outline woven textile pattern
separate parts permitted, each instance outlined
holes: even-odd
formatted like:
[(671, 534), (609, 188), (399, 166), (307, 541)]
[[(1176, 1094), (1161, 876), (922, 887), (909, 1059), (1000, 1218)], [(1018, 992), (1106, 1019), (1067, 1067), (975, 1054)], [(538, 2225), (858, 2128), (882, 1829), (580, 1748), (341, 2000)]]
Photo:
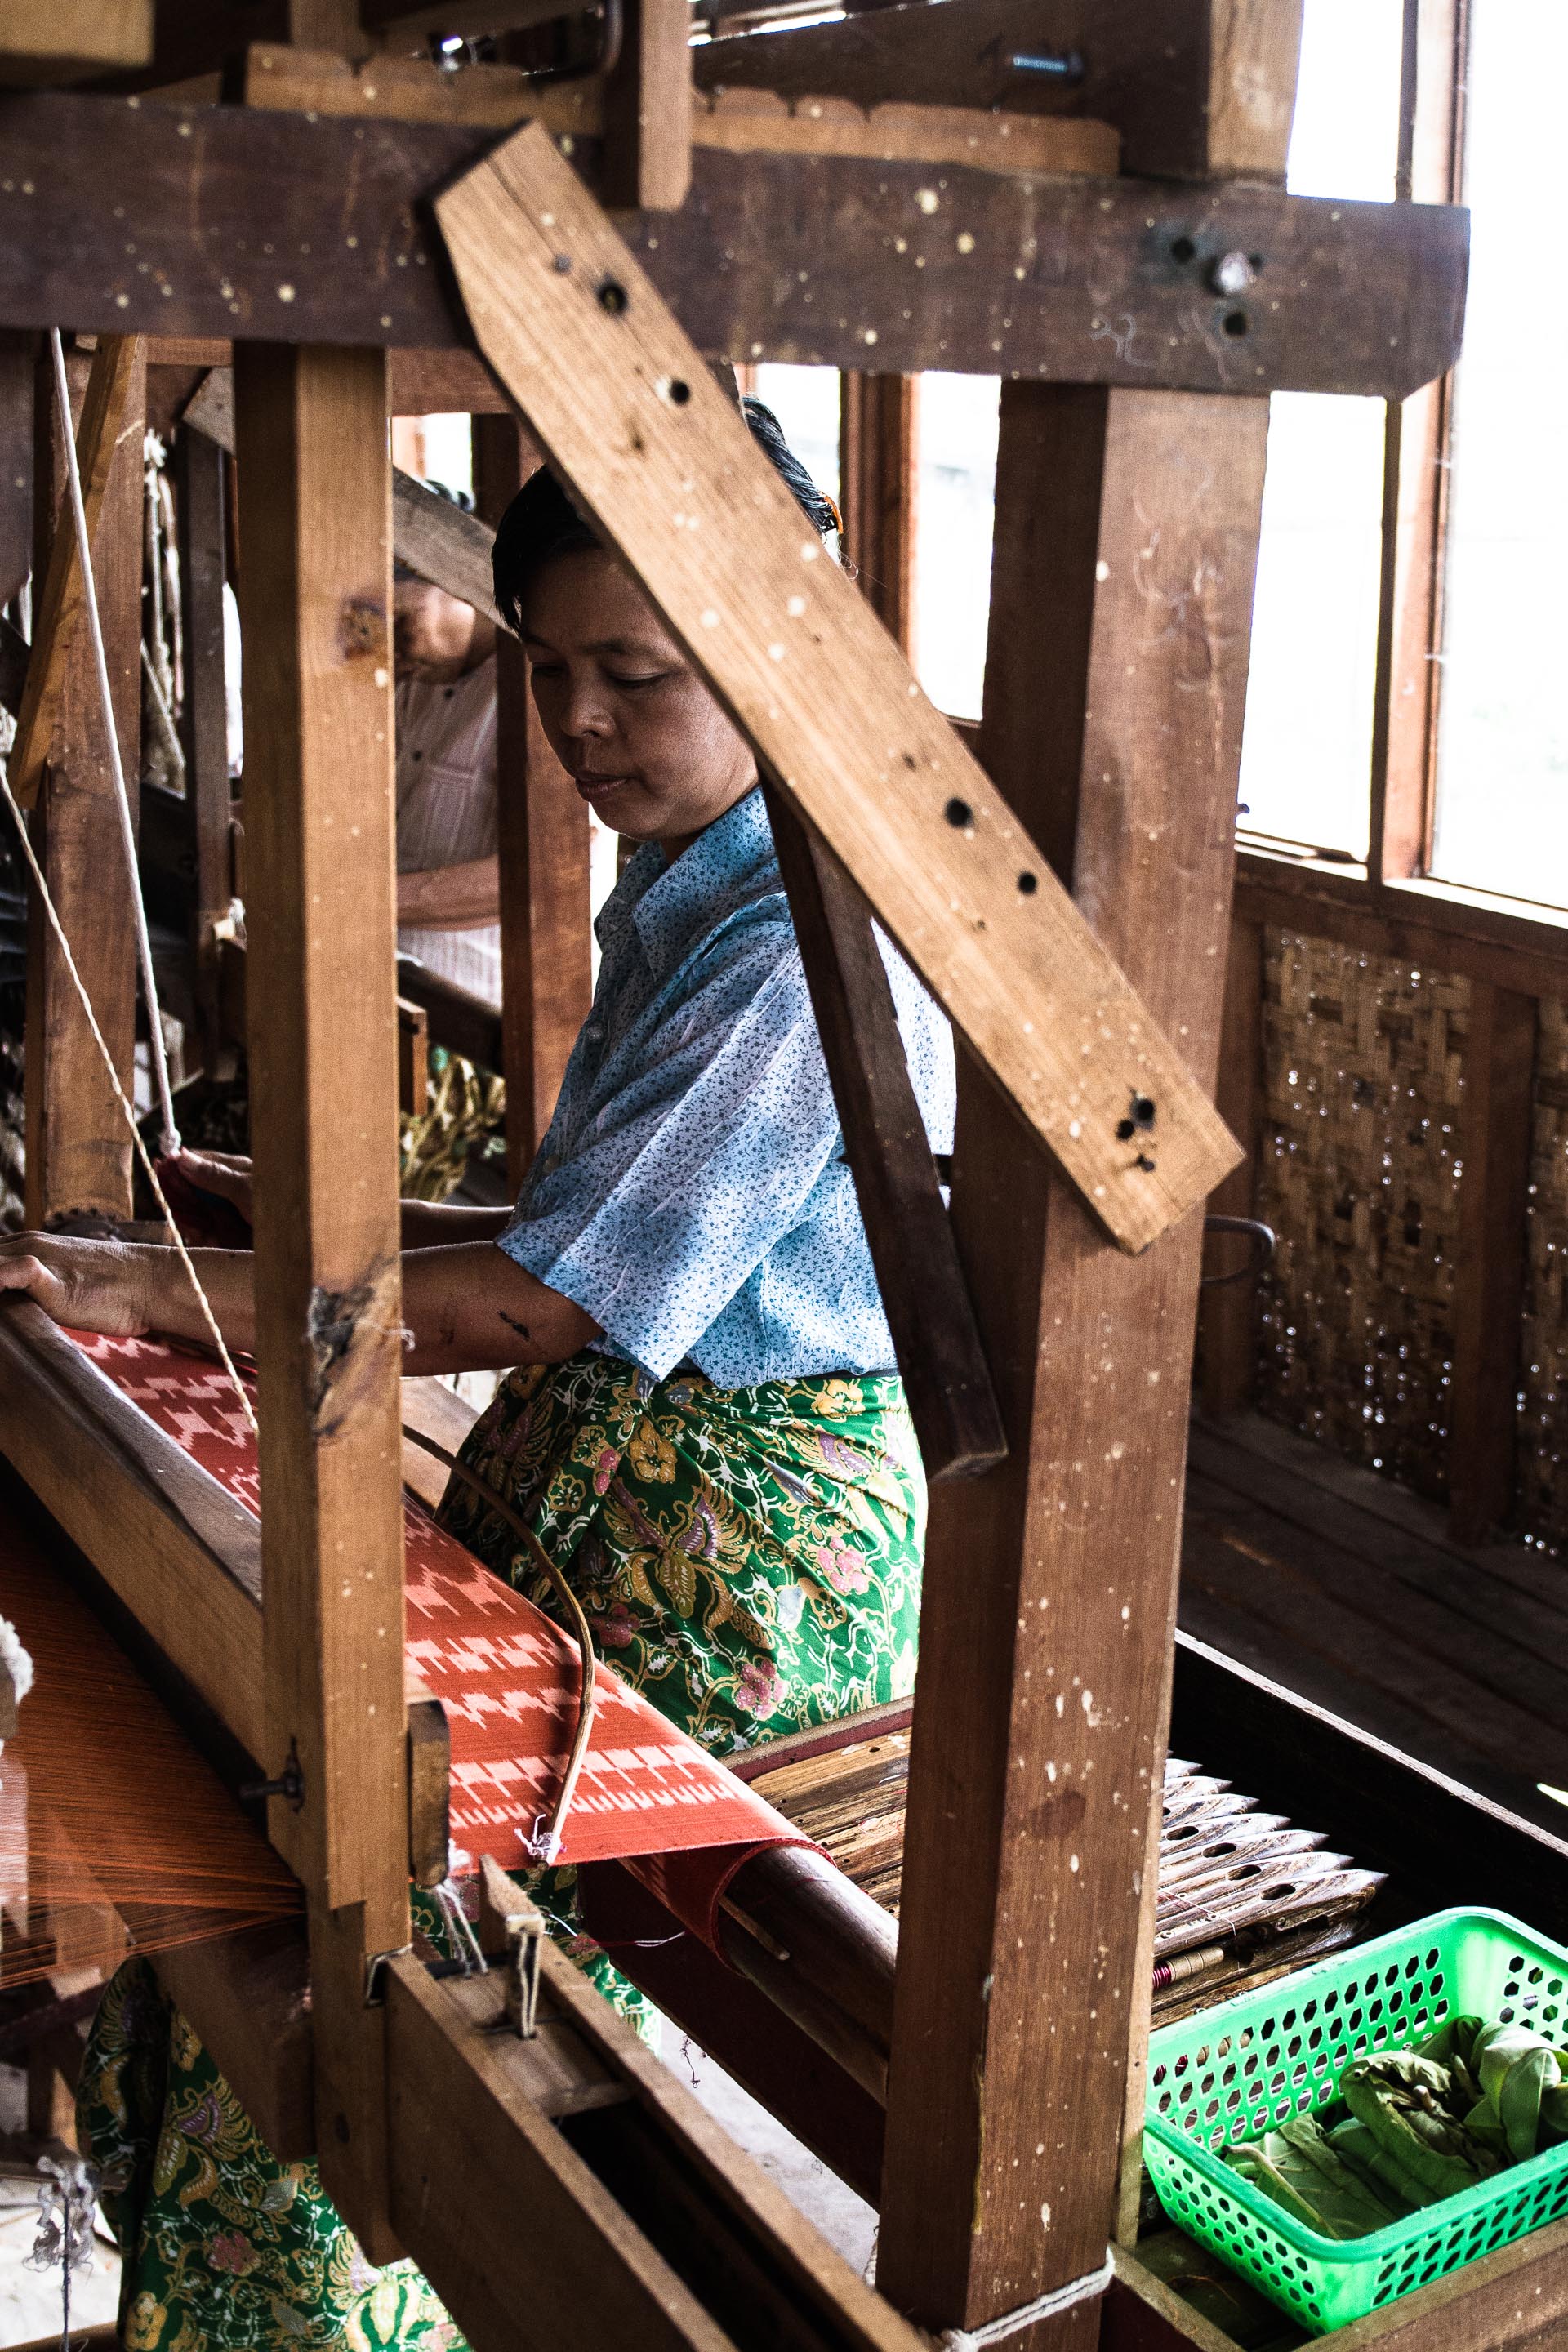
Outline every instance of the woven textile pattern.
[[(443, 1701), (451, 1743), (451, 1827), (453, 1839), (473, 1855), (488, 1850), (507, 1868), (528, 1859), (523, 1839), (552, 1800), (576, 1717), (576, 1647), (541, 1611), (491, 1573), (419, 1506), (405, 1498), (406, 1660), (410, 1675)], [(604, 1665), (599, 1666), (595, 1735), (563, 1834), (563, 1863), (691, 1852), (702, 1857), (684, 1877), (662, 1864), (658, 1885), (686, 1886), (697, 1908), (689, 1925), (708, 1933), (720, 1892), (741, 1860), (758, 1845), (794, 1842), (787, 1826), (715, 1759)], [(254, 1513), (260, 1501), (255, 1446), (223, 1374), (208, 1360), (154, 1339), (119, 1339), (74, 1334), (83, 1353), (200, 1465)]]
[[(1461, 1097), (1468, 1007), (1468, 982), (1291, 932), (1266, 934), (1264, 1125), (1260, 1146), (1258, 1212), (1279, 1234), (1279, 1261), (1263, 1286), (1258, 1399), (1265, 1412), (1436, 1497), (1447, 1495), (1452, 1287), (1458, 1224), (1458, 1109)], [(1563, 1226), (1568, 1229), (1568, 1178), (1563, 1182)]]
[(1529, 1540), (1558, 1551), (1568, 1547), (1568, 1012), (1562, 1001), (1543, 1000), (1540, 1003), (1530, 1195), (1527, 1218), (1528, 1255), (1521, 1370), (1521, 1416), (1515, 1480), (1517, 1523)]

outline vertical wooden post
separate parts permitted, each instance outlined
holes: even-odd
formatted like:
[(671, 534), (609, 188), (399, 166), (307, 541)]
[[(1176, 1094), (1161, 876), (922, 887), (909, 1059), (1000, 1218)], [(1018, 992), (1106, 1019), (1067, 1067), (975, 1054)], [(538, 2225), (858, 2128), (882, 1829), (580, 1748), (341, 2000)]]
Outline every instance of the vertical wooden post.
[[(1113, 2226), (1130, 2051), (1147, 2015), (1151, 1838), (1157, 1831), (1173, 1627), (1187, 1393), (1201, 1238), (1198, 1216), (1135, 1260), (1112, 1249), (1049, 1173), (997, 1095), (965, 1070), (952, 1208), (1013, 1450), (1009, 1462), (963, 1490), (933, 1491), (912, 1758), (879, 2272), (882, 2292), (928, 2326), (978, 2326), (1100, 2266)], [(1217, 1051), (1232, 867), (1232, 839), (1267, 422), (1265, 403), (1010, 384), (1003, 391), (994, 598), (981, 752), (998, 784), (1072, 886), (1102, 939), (1209, 1084)], [(1018, 2336), (1019, 2349), (1093, 2343), (1099, 2311), (1091, 2302)]]
[[(132, 1092), (136, 997), (135, 945), (111, 768), (88, 632), (79, 625), (65, 667), (60, 717), (33, 820), (36, 843), (68, 937), (125, 1091)], [(124, 1121), (51, 932), (36, 903), (30, 909), (26, 1013), (26, 1216), (38, 1227), (78, 1214), (126, 1218), (132, 1212), (132, 1149)], [(123, 768), (134, 807), (140, 772), (143, 356), (131, 355), (121, 425), (109, 467), (93, 551), (95, 576)], [(53, 532), (72, 530), (54, 406), (52, 363), (47, 354), (37, 362), (36, 455), (37, 543), (34, 580), (44, 580)], [(74, 408), (87, 393), (88, 364), (68, 355)]]
[[(592, 1000), (588, 813), (545, 738), (531, 695), (527, 658), (521, 645), (503, 633), (497, 646), (502, 990), (509, 1182), (519, 1188), (552, 1113), (568, 1057)], [(474, 419), (477, 504), (493, 524), (540, 460), (513, 415), (489, 415)]]
[(323, 2180), (375, 2260), (394, 2250), (384, 2217), (385, 2115), (378, 2012), (366, 2009), (366, 1959), (406, 1942), (408, 1931), (398, 1377), (401, 1361), (396, 1137), (390, 499), (384, 352), (240, 344), (236, 351), (237, 446), (242, 533), (249, 917), (248, 1030), (256, 1187), (256, 1265), (266, 1668), (271, 1775), (297, 1761), (303, 1801), (272, 1801), (270, 1833), (305, 1884), (309, 1904), (318, 2128)]
[(1479, 1543), (1507, 1520), (1513, 1496), (1517, 1396), (1525, 1283), (1537, 1009), (1534, 999), (1488, 982), (1473, 982), (1460, 1129), (1459, 1234), (1454, 1284), (1452, 1380), (1449, 1434), (1450, 1529), (1460, 1543)]
[(0, 335), (0, 604), (9, 603), (23, 586), (32, 567), (34, 548), (34, 336), (10, 331)]
[(605, 80), (605, 142), (601, 169), (602, 201), (611, 208), (678, 209), (684, 201), (690, 186), (693, 100), (689, 46), (691, 21), (689, 0), (621, 0), (624, 27), (620, 52)]
[(841, 377), (840, 467), (846, 558), (858, 570), (861, 589), (907, 655), (912, 646), (914, 618), (914, 562), (918, 479), (915, 460), (916, 379), (910, 376), (869, 374), (850, 370)]
[(222, 1053), (218, 1013), (218, 945), (213, 927), (227, 911), (231, 895), (231, 794), (228, 762), (224, 611), (226, 521), (225, 453), (208, 437), (187, 427), (178, 435), (174, 450), (179, 555), (184, 594), (184, 696), (181, 731), (186, 763), (186, 823), (196, 887), (192, 940), (203, 1066), (210, 1077), (216, 1075)]
[[(1264, 965), (1262, 924), (1240, 918), (1230, 926), (1216, 1106), (1248, 1156), (1215, 1192), (1210, 1205), (1217, 1214), (1246, 1217), (1255, 1213), (1264, 1090), (1262, 1005)], [(1256, 1370), (1258, 1300), (1256, 1278), (1251, 1274), (1208, 1289), (1204, 1296), (1199, 1324), (1203, 1409), (1219, 1418), (1241, 1411), (1251, 1400)], [(1244, 1260), (1245, 1244), (1234, 1237), (1218, 1237), (1205, 1253), (1205, 1273), (1228, 1274)]]

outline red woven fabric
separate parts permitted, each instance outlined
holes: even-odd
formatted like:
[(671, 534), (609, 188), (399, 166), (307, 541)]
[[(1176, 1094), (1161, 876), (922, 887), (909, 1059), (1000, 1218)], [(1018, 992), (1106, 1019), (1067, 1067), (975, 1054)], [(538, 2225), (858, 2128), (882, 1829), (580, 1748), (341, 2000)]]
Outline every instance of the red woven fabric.
[[(577, 1718), (577, 1646), (542, 1612), (488, 1570), (416, 1501), (405, 1496), (405, 1657), (409, 1673), (444, 1703), (450, 1732), (452, 1839), (473, 1856), (488, 1851), (506, 1868), (526, 1862), (525, 1841), (557, 1790)], [(788, 1822), (602, 1664), (597, 1668), (595, 1737), (563, 1834), (563, 1864), (617, 1859), (630, 1863), (686, 1926), (712, 1942), (717, 1907), (726, 1883), (749, 1854), (771, 1844), (804, 1843)], [(71, 1334), (100, 1371), (231, 1495), (258, 1516), (260, 1498), (255, 1444), (226, 1376), (211, 1360), (154, 1339), (121, 1339)]]

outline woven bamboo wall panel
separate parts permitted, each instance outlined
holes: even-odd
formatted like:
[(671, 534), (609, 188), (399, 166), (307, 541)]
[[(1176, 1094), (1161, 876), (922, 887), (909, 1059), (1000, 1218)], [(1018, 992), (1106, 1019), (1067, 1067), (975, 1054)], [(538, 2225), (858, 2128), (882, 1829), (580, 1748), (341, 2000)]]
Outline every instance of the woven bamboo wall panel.
[(1540, 1003), (1530, 1195), (1527, 1210), (1528, 1255), (1521, 1371), (1521, 1412), (1515, 1486), (1516, 1524), (1527, 1540), (1555, 1551), (1568, 1549), (1568, 1011), (1562, 1001), (1544, 999)]
[(1452, 1279), (1459, 1219), (1457, 1114), (1461, 1094), (1468, 1009), (1468, 982), (1282, 930), (1265, 935), (1265, 1108), (1260, 1145), (1258, 1212), (1279, 1234), (1278, 1264), (1263, 1286), (1258, 1399), (1264, 1411), (1346, 1454), (1440, 1497), (1447, 1491)]

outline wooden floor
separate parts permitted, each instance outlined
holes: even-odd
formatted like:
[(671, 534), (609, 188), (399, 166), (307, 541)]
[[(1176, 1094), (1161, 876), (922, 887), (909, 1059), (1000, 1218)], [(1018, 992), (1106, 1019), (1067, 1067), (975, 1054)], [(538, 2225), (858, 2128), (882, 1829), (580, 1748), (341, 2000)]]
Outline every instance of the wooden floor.
[(1568, 1564), (1511, 1543), (1465, 1550), (1448, 1540), (1440, 1509), (1255, 1415), (1219, 1424), (1194, 1420), (1191, 1442), (1180, 1617), (1186, 1631), (1563, 1836), (1568, 1833), (1568, 1807), (1542, 1793), (1541, 1783), (1568, 1791)]

